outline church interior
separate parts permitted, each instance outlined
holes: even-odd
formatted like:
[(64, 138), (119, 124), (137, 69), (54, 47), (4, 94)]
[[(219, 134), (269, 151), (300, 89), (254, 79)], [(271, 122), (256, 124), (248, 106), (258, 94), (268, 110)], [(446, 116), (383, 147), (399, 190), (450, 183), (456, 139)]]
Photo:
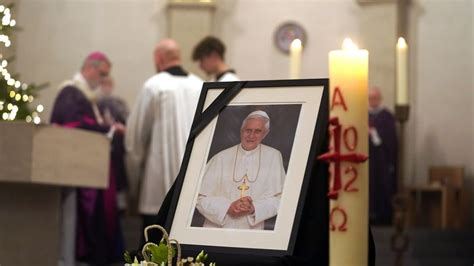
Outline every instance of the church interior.
[[(4, 174), (0, 176), (0, 266), (14, 265), (1, 260), (21, 244), (6, 221), (15, 216), (24, 229), (42, 221), (30, 217), (19, 217), (8, 202), (21, 197), (16, 193), (5, 193), (18, 184), (5, 176), (28, 172), (26, 164), (12, 158), (31, 142), (30, 133), (6, 134), (2, 132), (15, 118), (8, 115), (6, 84), (10, 76), (19, 81), (39, 85), (33, 99), (26, 96), (26, 102), (36, 110), (26, 119), (29, 124), (49, 125), (63, 82), (78, 73), (86, 57), (95, 51), (105, 54), (110, 62), (110, 76), (113, 80), (113, 95), (121, 100), (131, 111), (140, 103), (139, 96), (146, 80), (157, 73), (154, 58), (155, 47), (160, 40), (171, 38), (180, 45), (182, 68), (205, 81), (211, 82), (215, 79), (193, 59), (193, 48), (205, 36), (215, 36), (225, 44), (225, 61), (241, 80), (273, 80), (329, 78), (328, 53), (340, 49), (346, 37), (368, 52), (368, 95), (376, 90), (380, 106), (390, 114), (391, 122), (381, 122), (382, 129), (377, 129), (376, 122), (369, 122), (369, 161), (370, 176), (365, 177), (370, 183), (368, 220), (375, 245), (375, 265), (401, 265), (414, 266), (437, 265), (471, 265), (474, 261), (474, 150), (473, 23), (474, 6), (471, 0), (257, 0), (1, 0), (2, 15), (8, 6), (11, 14), (0, 35), (2, 68), (2, 79), (0, 97), (0, 166)], [(126, 206), (119, 212), (125, 250), (137, 249), (141, 241), (142, 219), (136, 205), (138, 200), (131, 189), (123, 194)], [(103, 155), (90, 158), (90, 165), (104, 165), (91, 171), (108, 171), (108, 154), (97, 150), (104, 140), (96, 139), (80, 145), (91, 146), (90, 150)], [(64, 136), (52, 130), (49, 136), (41, 136), (42, 140), (73, 149), (80, 147), (68, 144), (68, 138), (81, 137), (80, 133)], [(404, 38), (406, 51), (405, 76), (401, 79), (398, 44), (400, 36)], [(301, 40), (300, 58), (294, 60), (287, 35), (296, 34)], [(30, 185), (26, 191), (33, 197), (49, 198), (47, 191), (40, 191), (44, 185)], [(390, 145), (394, 156), (390, 159), (378, 153), (379, 146)], [(93, 180), (75, 183), (78, 187), (105, 186)], [(83, 159), (64, 153), (57, 163)], [(28, 233), (39, 247), (43, 242), (35, 230)], [(32, 158), (49, 157), (53, 154), (34, 154), (40, 145), (32, 147)], [(384, 130), (393, 126), (393, 140), (385, 139)], [(39, 209), (50, 210), (23, 202), (36, 215)], [(65, 163), (59, 173), (67, 175), (69, 164)], [(406, 94), (400, 97), (400, 85), (404, 81)], [(378, 113), (367, 106), (367, 116)], [(394, 200), (395, 195), (403, 195), (401, 203)], [(6, 26), (15, 26), (15, 30), (4, 32)], [(18, 265), (48, 265), (22, 263), (21, 258)], [(38, 169), (45, 174), (49, 169)]]

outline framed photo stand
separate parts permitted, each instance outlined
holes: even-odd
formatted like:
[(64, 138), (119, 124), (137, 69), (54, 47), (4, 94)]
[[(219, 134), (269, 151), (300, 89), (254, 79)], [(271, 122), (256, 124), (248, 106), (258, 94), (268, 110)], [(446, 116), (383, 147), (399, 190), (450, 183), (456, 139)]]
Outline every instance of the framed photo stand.
[(328, 165), (315, 158), (327, 150), (328, 140), (327, 132), (329, 113), (328, 107), (329, 97), (328, 79), (308, 79), (303, 80), (283, 80), (204, 83), (180, 172), (158, 215), (157, 222), (164, 222), (171, 238), (179, 240), (184, 253), (195, 254), (203, 250), (210, 254), (211, 260), (223, 265), (267, 262), (271, 264), (280, 260), (298, 260), (318, 259), (318, 265), (327, 265), (329, 235), (328, 230)]

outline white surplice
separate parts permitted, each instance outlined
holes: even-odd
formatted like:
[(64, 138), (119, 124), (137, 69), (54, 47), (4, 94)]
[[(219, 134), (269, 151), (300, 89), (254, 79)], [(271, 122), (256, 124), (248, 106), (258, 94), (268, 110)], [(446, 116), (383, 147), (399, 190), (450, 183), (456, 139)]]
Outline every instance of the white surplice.
[[(261, 144), (253, 150), (249, 151), (244, 150), (239, 144), (222, 151), (215, 155), (208, 163), (203, 177), (196, 207), (205, 218), (204, 227), (247, 229), (264, 229), (264, 221), (276, 215), (277, 215), (285, 177), (285, 171), (283, 165), (282, 156), (279, 151), (271, 147)], [(249, 189), (244, 192), (244, 196), (251, 196), (255, 210), (253, 214), (235, 218), (228, 215), (227, 212), (232, 202), (240, 198), (242, 192), (238, 188), (242, 183), (242, 178), (246, 173), (248, 177), (248, 183)]]
[(240, 81), (239, 77), (234, 73), (232, 72), (227, 72), (218, 79), (215, 81), (222, 82), (227, 82)]
[(127, 130), (125, 136), (125, 144), (127, 152), (127, 163), (132, 193), (136, 193), (140, 183), (139, 213), (149, 215), (157, 214), (165, 196), (178, 174), (200, 93), (203, 81), (192, 73), (185, 76), (172, 75), (167, 72), (160, 72), (146, 81), (144, 87), (141, 91), (127, 122)]

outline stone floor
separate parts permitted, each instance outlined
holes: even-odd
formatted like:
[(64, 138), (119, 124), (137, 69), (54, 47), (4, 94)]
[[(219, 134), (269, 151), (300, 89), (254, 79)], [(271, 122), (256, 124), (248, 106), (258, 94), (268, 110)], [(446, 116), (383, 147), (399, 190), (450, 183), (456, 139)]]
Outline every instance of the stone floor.
[(123, 226), (122, 226), (125, 242), (126, 251), (127, 250), (134, 250), (138, 249), (139, 244), (141, 236), (140, 232), (142, 225), (142, 221), (140, 217), (138, 216), (128, 216), (123, 219)]
[[(424, 228), (419, 228), (415, 229), (411, 229), (408, 233), (410, 241), (409, 247), (404, 258), (404, 266), (457, 266), (466, 265), (470, 266), (474, 265), (474, 230), (457, 231), (447, 230), (446, 231)], [(384, 266), (387, 265), (394, 265), (395, 256), (390, 247), (390, 240), (394, 230), (390, 227), (372, 227), (376, 248), (376, 265)]]

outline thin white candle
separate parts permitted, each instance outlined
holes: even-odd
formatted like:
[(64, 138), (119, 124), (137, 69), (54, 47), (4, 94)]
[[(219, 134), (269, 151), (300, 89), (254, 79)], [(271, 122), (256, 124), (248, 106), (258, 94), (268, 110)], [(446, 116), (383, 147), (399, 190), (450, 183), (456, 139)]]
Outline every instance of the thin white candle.
[(407, 72), (407, 68), (408, 54), (407, 52), (408, 48), (404, 38), (400, 37), (398, 40), (396, 50), (396, 86), (397, 90), (396, 91), (396, 103), (399, 105), (408, 105), (408, 91)]
[(296, 79), (300, 78), (301, 67), (301, 63), (302, 49), (303, 49), (302, 44), (300, 39), (297, 39), (293, 40), (290, 46), (290, 63), (289, 67), (290, 71), (290, 78), (292, 79)]

